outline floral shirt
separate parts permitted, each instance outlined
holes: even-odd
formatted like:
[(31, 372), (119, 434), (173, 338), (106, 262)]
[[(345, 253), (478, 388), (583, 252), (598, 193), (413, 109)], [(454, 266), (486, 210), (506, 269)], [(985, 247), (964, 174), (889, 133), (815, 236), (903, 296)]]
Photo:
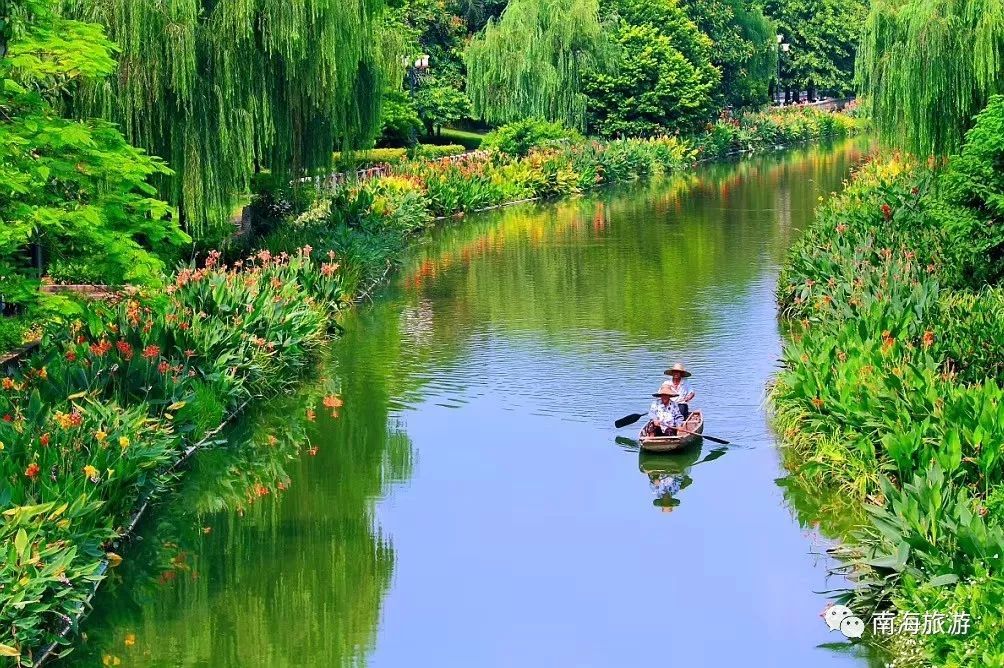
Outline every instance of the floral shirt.
[(676, 401), (671, 401), (665, 406), (660, 399), (656, 399), (651, 405), (649, 413), (649, 418), (657, 423), (661, 425), (678, 426), (683, 423), (684, 419), (678, 404)]

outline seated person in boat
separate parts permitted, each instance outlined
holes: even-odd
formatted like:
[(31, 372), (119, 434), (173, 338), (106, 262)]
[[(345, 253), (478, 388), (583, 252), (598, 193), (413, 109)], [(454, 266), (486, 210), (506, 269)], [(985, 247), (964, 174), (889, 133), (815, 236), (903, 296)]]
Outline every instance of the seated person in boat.
[(671, 376), (670, 384), (679, 395), (675, 402), (679, 404), (684, 420), (690, 415), (689, 402), (695, 397), (695, 392), (690, 388), (689, 383), (684, 379), (692, 376), (682, 363), (676, 363), (673, 367), (664, 371), (665, 375)]
[(676, 435), (676, 427), (680, 426), (684, 421), (679, 405), (674, 399), (678, 396), (678, 392), (672, 388), (670, 381), (666, 381), (661, 385), (660, 390), (652, 395), (657, 398), (651, 405), (649, 413), (650, 420), (643, 430), (643, 436), (671, 436)]

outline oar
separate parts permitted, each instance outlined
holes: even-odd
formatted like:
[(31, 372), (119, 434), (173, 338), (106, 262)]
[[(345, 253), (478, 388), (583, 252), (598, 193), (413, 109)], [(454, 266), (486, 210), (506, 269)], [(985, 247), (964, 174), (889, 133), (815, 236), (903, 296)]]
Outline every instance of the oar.
[(615, 428), (621, 428), (627, 426), (636, 422), (643, 417), (644, 417), (648, 414), (632, 414), (621, 418), (615, 421)]
[(716, 437), (705, 434), (699, 434), (695, 432), (687, 430), (682, 429), (682, 427), (676, 427), (677, 432), (679, 432), (701, 436), (701, 437), (710, 441), (725, 445), (730, 444), (730, 441)]

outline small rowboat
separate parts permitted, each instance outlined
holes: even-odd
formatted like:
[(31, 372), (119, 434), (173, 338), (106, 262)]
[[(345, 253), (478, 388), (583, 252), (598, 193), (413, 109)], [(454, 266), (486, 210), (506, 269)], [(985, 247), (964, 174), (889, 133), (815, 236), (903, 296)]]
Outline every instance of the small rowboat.
[(679, 427), (679, 433), (675, 436), (646, 436), (643, 432), (639, 434), (639, 441), (642, 449), (649, 452), (672, 452), (686, 448), (700, 441), (704, 425), (702, 412), (698, 410), (690, 414), (684, 424)]

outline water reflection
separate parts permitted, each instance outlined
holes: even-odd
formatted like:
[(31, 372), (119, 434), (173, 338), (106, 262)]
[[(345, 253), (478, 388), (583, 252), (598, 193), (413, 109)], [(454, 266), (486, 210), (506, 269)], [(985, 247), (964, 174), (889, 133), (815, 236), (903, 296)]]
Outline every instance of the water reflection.
[(698, 445), (691, 446), (678, 453), (667, 454), (651, 453), (639, 450), (638, 466), (640, 471), (645, 474), (654, 497), (651, 504), (665, 512), (671, 512), (681, 504), (678, 494), (692, 484), (691, 469), (700, 464), (716, 460), (726, 453), (727, 448), (723, 447), (712, 448), (703, 458), (701, 456), (705, 448), (703, 442)]
[[(307, 383), (297, 396), (276, 400), (231, 428), (222, 447), (198, 454), (180, 491), (152, 509), (120, 568), (115, 570), (98, 597), (96, 610), (87, 623), (87, 641), (64, 662), (74, 665), (213, 666), (353, 666), (373, 647), (383, 598), (390, 584), (395, 557), (391, 540), (381, 532), (373, 517), (372, 501), (412, 473), (411, 442), (387, 412), (391, 374), (374, 374), (365, 357), (380, 341), (354, 341), (361, 357), (325, 360), (316, 379)], [(343, 407), (325, 398), (346, 396)]]

